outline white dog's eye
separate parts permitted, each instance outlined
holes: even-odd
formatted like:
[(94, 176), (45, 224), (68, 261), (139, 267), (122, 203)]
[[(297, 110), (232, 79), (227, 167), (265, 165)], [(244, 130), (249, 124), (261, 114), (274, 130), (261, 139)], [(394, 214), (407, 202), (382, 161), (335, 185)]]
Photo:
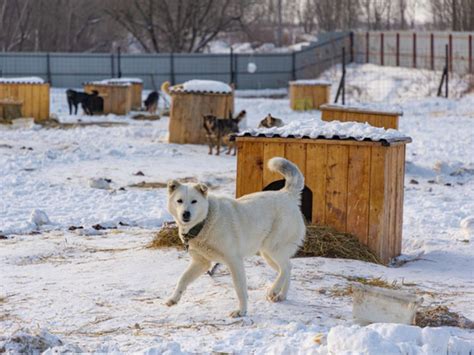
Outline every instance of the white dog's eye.
[(193, 204), (197, 203), (197, 200), (192, 200), (191, 203)]
[(178, 203), (180, 204), (184, 202), (183, 201), (182, 199), (178, 199), (177, 202)]

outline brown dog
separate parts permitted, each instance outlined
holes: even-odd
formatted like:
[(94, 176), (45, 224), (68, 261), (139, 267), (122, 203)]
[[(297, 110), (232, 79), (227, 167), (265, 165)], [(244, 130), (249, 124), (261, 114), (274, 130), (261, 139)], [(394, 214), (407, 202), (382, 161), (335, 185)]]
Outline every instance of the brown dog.
[(239, 128), (238, 126), (240, 122), (246, 115), (246, 111), (242, 110), (235, 118), (232, 117), (232, 113), (229, 113), (229, 118), (219, 118), (213, 115), (203, 115), (203, 125), (206, 131), (206, 136), (209, 147), (209, 154), (213, 154), (213, 147), (216, 146), (216, 155), (220, 155), (220, 146), (224, 143), (228, 148), (226, 154), (230, 154), (231, 150), (234, 149), (234, 156), (236, 153), (236, 144), (230, 140), (230, 135), (239, 132)]
[(284, 125), (283, 121), (281, 119), (273, 117), (271, 114), (268, 114), (260, 123), (258, 127), (259, 128), (265, 128), (280, 127)]

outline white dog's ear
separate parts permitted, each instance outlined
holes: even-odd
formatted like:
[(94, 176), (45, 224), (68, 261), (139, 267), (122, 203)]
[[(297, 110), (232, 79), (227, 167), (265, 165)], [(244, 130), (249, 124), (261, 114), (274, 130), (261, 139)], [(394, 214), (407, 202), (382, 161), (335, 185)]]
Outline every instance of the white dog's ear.
[(207, 196), (208, 188), (208, 186), (202, 183), (199, 183), (195, 185), (195, 187), (203, 196)]
[(176, 180), (169, 180), (167, 184), (168, 192), (170, 194), (176, 190), (181, 184)]

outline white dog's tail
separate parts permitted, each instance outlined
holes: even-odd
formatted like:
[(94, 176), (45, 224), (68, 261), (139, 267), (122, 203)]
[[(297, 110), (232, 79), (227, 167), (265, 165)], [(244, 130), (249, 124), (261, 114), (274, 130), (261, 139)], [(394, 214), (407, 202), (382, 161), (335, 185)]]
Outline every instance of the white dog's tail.
[(304, 188), (304, 177), (297, 166), (289, 160), (279, 157), (274, 157), (268, 161), (268, 167), (271, 171), (279, 173), (285, 177), (286, 182), (284, 188), (286, 190), (290, 193), (299, 196), (301, 192)]

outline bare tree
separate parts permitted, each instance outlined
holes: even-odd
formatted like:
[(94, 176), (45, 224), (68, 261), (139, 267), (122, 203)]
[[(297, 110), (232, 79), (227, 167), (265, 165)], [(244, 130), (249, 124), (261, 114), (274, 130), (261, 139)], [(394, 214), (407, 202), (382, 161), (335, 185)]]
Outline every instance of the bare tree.
[(145, 52), (160, 52), (164, 51), (183, 52), (201, 52), (209, 42), (216, 38), (218, 34), (231, 29), (240, 22), (244, 8), (242, 1), (230, 0), (144, 0), (123, 1), (112, 0), (109, 4), (107, 14), (130, 34), (141, 46)]

